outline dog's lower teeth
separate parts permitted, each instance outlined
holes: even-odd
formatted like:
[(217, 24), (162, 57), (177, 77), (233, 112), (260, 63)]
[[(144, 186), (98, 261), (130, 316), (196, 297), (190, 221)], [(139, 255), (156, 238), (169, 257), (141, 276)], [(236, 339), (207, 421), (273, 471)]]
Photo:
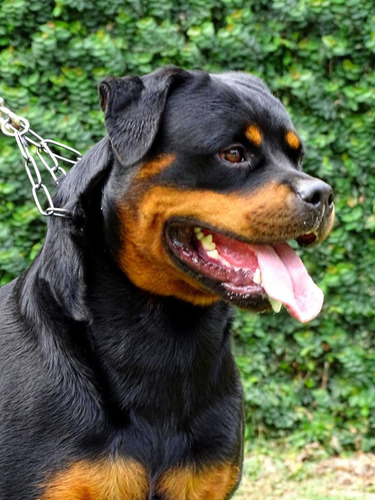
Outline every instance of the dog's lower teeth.
[(282, 305), (283, 304), (279, 301), (270, 297), (268, 297), (268, 299), (274, 312), (277, 313), (279, 313), (281, 309)]
[(225, 259), (221, 256), (220, 257), (220, 263), (224, 265), (229, 268), (232, 268), (231, 264)]
[(253, 278), (253, 282), (256, 284), (260, 285), (262, 282), (261, 273), (259, 268), (257, 268), (254, 274)]
[(219, 256), (220, 257), (218, 252), (215, 248), (215, 250), (209, 251), (207, 251), (207, 255), (211, 258), (218, 260), (219, 260)]

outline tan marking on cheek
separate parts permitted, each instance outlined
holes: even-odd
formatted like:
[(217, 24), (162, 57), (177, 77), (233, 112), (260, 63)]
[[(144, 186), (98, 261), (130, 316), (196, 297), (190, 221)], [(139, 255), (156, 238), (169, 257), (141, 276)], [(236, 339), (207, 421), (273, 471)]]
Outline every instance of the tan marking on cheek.
[(176, 154), (170, 154), (166, 155), (160, 155), (150, 161), (143, 164), (139, 172), (136, 176), (135, 180), (144, 180), (152, 177), (158, 174), (168, 167), (174, 162), (176, 158)]
[[(279, 233), (280, 215), (283, 211), (292, 214), (291, 192), (287, 186), (276, 184), (269, 184), (254, 193), (247, 195), (217, 193), (210, 191), (186, 191), (164, 186), (154, 186), (141, 197), (136, 208), (125, 204), (118, 207), (121, 230), (122, 248), (118, 256), (119, 266), (136, 286), (155, 294), (165, 296), (173, 296), (202, 306), (209, 305), (218, 300), (218, 296), (207, 290), (197, 280), (180, 270), (167, 253), (163, 240), (165, 223), (173, 217), (184, 217), (201, 221), (222, 231), (227, 231), (255, 242), (262, 240), (266, 236), (263, 225), (271, 216), (272, 224), (267, 236), (277, 239)], [(269, 204), (269, 210), (266, 214), (258, 207)]]
[(159, 481), (156, 489), (158, 494), (167, 500), (225, 500), (238, 483), (240, 476), (240, 472), (239, 467), (231, 464), (221, 464), (217, 466), (211, 466), (197, 472), (189, 468), (176, 468), (166, 472)]
[(293, 149), (297, 149), (299, 148), (301, 144), (299, 139), (295, 133), (291, 131), (288, 131), (285, 136), (285, 139), (288, 145)]
[(260, 130), (257, 126), (253, 125), (249, 125), (251, 126), (248, 126), (245, 132), (246, 137), (255, 145), (259, 147), (261, 145), (262, 141), (262, 134)]
[(44, 494), (37, 500), (143, 500), (147, 497), (149, 490), (149, 484), (146, 470), (138, 463), (133, 461), (118, 458), (114, 460), (102, 460), (94, 462), (84, 461), (80, 461), (73, 464), (67, 468), (56, 473), (47, 483), (42, 485), (44, 488)]

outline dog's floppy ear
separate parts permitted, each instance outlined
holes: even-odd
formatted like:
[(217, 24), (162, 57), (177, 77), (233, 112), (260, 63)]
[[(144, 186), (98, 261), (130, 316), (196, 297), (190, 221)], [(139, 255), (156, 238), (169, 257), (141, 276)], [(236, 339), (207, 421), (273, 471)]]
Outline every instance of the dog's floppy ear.
[(109, 77), (103, 80), (99, 87), (102, 108), (105, 114), (105, 121), (111, 143), (120, 161), (124, 165), (130, 166), (140, 160), (149, 150), (155, 138), (168, 95), (172, 87), (188, 78), (190, 74), (186, 71), (174, 66), (168, 66), (142, 78), (134, 77), (115, 78)]
[[(100, 85), (101, 102), (109, 135), (88, 151), (61, 183), (54, 199), (55, 206), (66, 209), (70, 214), (70, 219), (50, 218), (46, 242), (39, 257), (39, 265), (34, 266), (26, 277), (30, 284), (39, 281), (48, 287), (63, 311), (76, 321), (90, 321), (90, 312), (86, 303), (86, 281), (84, 261), (87, 242), (84, 241), (87, 217), (100, 211), (101, 190), (112, 170), (114, 151), (122, 164), (131, 165), (143, 157), (151, 146), (157, 132), (168, 94), (172, 87), (191, 75), (184, 70), (174, 67), (166, 67), (144, 77), (107, 78)], [(30, 301), (25, 297), (25, 305), (32, 313), (33, 308), (27, 307)]]
[[(90, 322), (90, 312), (86, 303), (86, 285), (87, 281), (85, 261), (85, 253), (90, 244), (86, 239), (85, 231), (88, 217), (100, 217), (101, 190), (111, 170), (113, 159), (113, 153), (107, 136), (90, 149), (59, 184), (58, 191), (53, 200), (56, 207), (63, 208), (71, 214), (68, 218), (48, 217), (48, 229), (45, 243), (37, 259), (25, 276), (25, 284), (23, 288), (22, 305), (24, 313), (33, 318), (33, 322), (38, 321), (35, 315), (39, 315), (40, 305), (31, 302), (46, 294), (52, 296), (60, 306), (63, 313), (76, 321)], [(36, 293), (29, 293), (33, 288)]]

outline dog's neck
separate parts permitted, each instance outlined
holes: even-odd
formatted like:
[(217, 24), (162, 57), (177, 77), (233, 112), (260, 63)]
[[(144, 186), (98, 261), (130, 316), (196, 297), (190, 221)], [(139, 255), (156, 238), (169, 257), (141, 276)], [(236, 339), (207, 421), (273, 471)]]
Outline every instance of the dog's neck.
[[(82, 262), (63, 260), (67, 245), (77, 245), (73, 238), (66, 238), (63, 244), (48, 237), (44, 248), (32, 267), (20, 281), (19, 291), (25, 316), (33, 315), (33, 323), (41, 325), (40, 331), (34, 333), (45, 350), (50, 345), (58, 346), (62, 352), (71, 351), (70, 359), (76, 359), (77, 365), (55, 367), (59, 370), (79, 370), (88, 373), (92, 383), (100, 391), (99, 398), (105, 400), (107, 408), (113, 408), (113, 418), (125, 418), (128, 409), (136, 407), (147, 415), (152, 407), (153, 418), (165, 419), (178, 409), (179, 421), (192, 415), (211, 400), (213, 394), (227, 389), (228, 381), (235, 383), (227, 373), (234, 373), (234, 364), (230, 351), (230, 335), (231, 309), (221, 301), (210, 307), (197, 307), (173, 298), (153, 296), (135, 287), (113, 263), (106, 251), (91, 247), (82, 252)], [(22, 298), (22, 291), (31, 284), (35, 289), (38, 300), (32, 304), (26, 301), (26, 296)], [(64, 283), (78, 282), (79, 275), (85, 283), (85, 289), (68, 289)], [(56, 275), (58, 269), (65, 269), (64, 274)], [(45, 313), (43, 309), (47, 304), (49, 310)], [(46, 326), (53, 320), (53, 327)]]
[[(196, 307), (172, 298), (165, 298), (152, 296), (136, 288), (124, 275), (108, 262), (96, 256), (91, 263), (88, 294), (87, 298), (92, 318), (88, 329), (97, 367), (104, 389), (122, 410), (137, 405), (145, 411), (152, 405), (154, 415), (156, 410), (163, 419), (176, 408), (194, 412), (192, 405), (201, 405), (201, 400), (209, 400), (211, 391), (221, 384), (221, 375), (230, 355), (230, 339), (229, 330), (230, 314), (228, 306), (222, 303), (206, 308)], [(123, 391), (123, 386), (132, 387), (131, 391)]]

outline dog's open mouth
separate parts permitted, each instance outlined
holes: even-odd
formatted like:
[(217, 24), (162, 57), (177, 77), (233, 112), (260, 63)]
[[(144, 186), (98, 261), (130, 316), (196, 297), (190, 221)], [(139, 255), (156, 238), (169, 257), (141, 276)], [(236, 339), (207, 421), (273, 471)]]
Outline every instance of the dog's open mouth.
[[(302, 322), (309, 321), (319, 315), (323, 302), (323, 293), (312, 280), (301, 260), (292, 248), (285, 242), (278, 242), (274, 244), (251, 244), (243, 242), (213, 230), (184, 222), (173, 222), (167, 225), (165, 236), (167, 245), (172, 255), (182, 268), (224, 299), (244, 308), (259, 311), (272, 310), (279, 312), (283, 304), (292, 316)], [(307, 246), (313, 243), (317, 237), (313, 232), (295, 238), (301, 246)]]

